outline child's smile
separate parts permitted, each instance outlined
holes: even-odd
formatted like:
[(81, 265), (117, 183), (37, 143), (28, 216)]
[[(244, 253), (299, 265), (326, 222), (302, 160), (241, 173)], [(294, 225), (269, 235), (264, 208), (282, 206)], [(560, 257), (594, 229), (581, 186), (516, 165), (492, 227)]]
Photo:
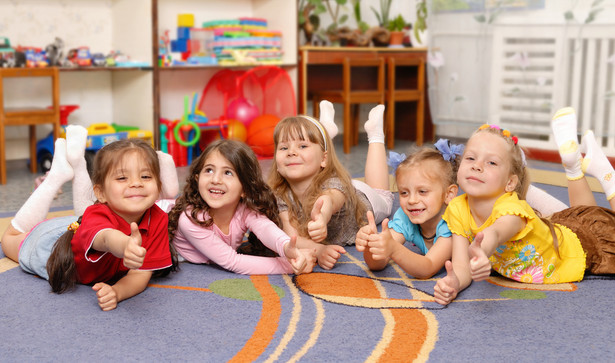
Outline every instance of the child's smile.
[(202, 198), (209, 206), (213, 210), (224, 208), (234, 211), (242, 196), (243, 189), (236, 172), (230, 162), (217, 151), (208, 156), (198, 177), (199, 191)]
[(399, 170), (397, 176), (397, 182), (399, 191), (400, 205), (405, 213), (413, 224), (422, 224), (432, 222), (439, 222), (445, 201), (445, 196), (446, 192), (441, 181), (431, 179), (422, 169), (422, 167), (411, 167), (405, 169)]

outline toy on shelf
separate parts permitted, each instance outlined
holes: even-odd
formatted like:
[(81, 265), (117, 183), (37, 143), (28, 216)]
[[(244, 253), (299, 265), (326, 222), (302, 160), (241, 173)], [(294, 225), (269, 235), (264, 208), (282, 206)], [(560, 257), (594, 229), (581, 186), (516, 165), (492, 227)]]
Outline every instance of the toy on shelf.
[[(122, 139), (135, 138), (143, 139), (149, 142), (154, 146), (153, 141), (153, 135), (151, 131), (141, 130), (137, 127), (125, 126), (114, 124), (96, 123), (91, 125), (87, 128), (88, 132), (85, 157), (90, 172), (93, 165), (93, 158), (96, 152), (109, 143)], [(53, 134), (49, 134), (48, 136), (38, 141), (36, 146), (37, 152), (37, 160), (41, 170), (44, 173), (50, 169), (53, 158), (54, 146)], [(67, 124), (68, 115), (80, 107), (76, 105), (62, 105), (60, 108), (61, 125), (63, 126), (60, 133), (60, 137), (65, 137), (65, 133), (64, 128)]]
[(0, 68), (7, 67), (15, 67), (15, 50), (11, 47), (8, 37), (0, 37)]

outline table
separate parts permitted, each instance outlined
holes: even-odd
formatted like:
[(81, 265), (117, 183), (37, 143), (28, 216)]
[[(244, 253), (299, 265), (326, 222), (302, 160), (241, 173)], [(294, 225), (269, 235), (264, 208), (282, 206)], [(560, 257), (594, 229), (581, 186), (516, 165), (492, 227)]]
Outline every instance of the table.
[[(369, 47), (329, 47), (303, 46), (299, 48), (298, 109), (298, 114), (307, 114), (307, 102), (311, 97), (310, 90), (321, 89), (330, 89), (341, 88), (342, 80), (342, 63), (344, 58), (366, 58), (370, 57), (421, 58), (427, 63), (427, 48), (391, 48)], [(407, 125), (415, 125), (416, 103), (407, 103), (408, 107), (396, 107), (395, 124), (395, 134), (396, 138), (407, 140), (416, 140), (415, 128)], [(429, 109), (428, 97), (426, 97), (424, 112), (424, 140), (431, 141), (434, 137), (434, 130)]]

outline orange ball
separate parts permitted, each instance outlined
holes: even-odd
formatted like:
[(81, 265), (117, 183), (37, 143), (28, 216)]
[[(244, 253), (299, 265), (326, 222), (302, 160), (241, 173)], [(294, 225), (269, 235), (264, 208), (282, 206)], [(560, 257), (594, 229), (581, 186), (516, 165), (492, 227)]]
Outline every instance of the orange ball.
[(258, 156), (269, 157), (274, 156), (275, 147), (273, 137), (275, 127), (280, 119), (276, 115), (266, 114), (257, 117), (253, 119), (248, 128), (246, 142)]
[(228, 120), (228, 124), (226, 128), (226, 138), (240, 141), (245, 142), (247, 138), (247, 130), (245, 124), (237, 120), (232, 120)]

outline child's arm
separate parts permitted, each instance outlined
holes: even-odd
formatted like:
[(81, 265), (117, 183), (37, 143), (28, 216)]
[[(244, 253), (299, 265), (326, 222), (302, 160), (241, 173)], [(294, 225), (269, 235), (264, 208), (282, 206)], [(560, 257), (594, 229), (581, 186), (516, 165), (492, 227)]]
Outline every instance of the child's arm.
[(103, 311), (107, 311), (115, 309), (120, 301), (122, 301), (132, 297), (144, 291), (148, 284), (152, 275), (152, 271), (130, 270), (126, 275), (119, 280), (112, 286), (102, 282), (96, 283), (92, 288), (96, 293), (99, 305)]
[(368, 262), (368, 258), (364, 252), (365, 261), (371, 269), (375, 269), (371, 266), (384, 268), (390, 258), (394, 261), (406, 272), (412, 276), (423, 279), (431, 277), (442, 269), (446, 260), (451, 259), (452, 249), (452, 237), (440, 237), (426, 255), (418, 254), (403, 246), (405, 238), (402, 234), (388, 228), (388, 219), (385, 219), (382, 224), (382, 233), (370, 236), (369, 248), (367, 254), (371, 255), (370, 260), (374, 262)]
[[(468, 287), (472, 282), (469, 264), (469, 240), (464, 236), (453, 234), (452, 239), (452, 263), (446, 260), (445, 264), (447, 276), (438, 280), (434, 288), (434, 296), (436, 302), (443, 305), (447, 305), (455, 299), (459, 292)], [(482, 239), (482, 235), (478, 234), (475, 239)]]
[(119, 258), (123, 259), (124, 265), (131, 269), (137, 269), (141, 267), (144, 261), (146, 249), (141, 247), (142, 239), (137, 224), (133, 222), (131, 225), (131, 235), (129, 236), (118, 230), (110, 229), (106, 229), (97, 234), (93, 241), (92, 248), (101, 252), (108, 252)]
[(315, 250), (318, 263), (323, 269), (331, 269), (335, 264), (342, 254), (346, 253), (346, 251), (342, 246), (334, 245), (324, 245), (320, 243), (317, 243), (308, 238), (299, 235), (295, 228), (291, 225), (288, 213), (288, 211), (284, 211), (279, 214), (283, 225), (283, 229), (285, 233), (291, 236), (297, 236), (297, 247), (301, 249)]
[(323, 193), (315, 202), (311, 212), (311, 221), (307, 224), (309, 237), (315, 242), (319, 243), (326, 239), (327, 235), (327, 227), (332, 215), (342, 208), (346, 200), (345, 196), (339, 189), (326, 189)]
[[(491, 225), (478, 234), (469, 248), (469, 252), (471, 257), (470, 264), (470, 268), (472, 279), (476, 281), (485, 280), (490, 275), (491, 269), (491, 264), (488, 258), (493, 254), (498, 246), (504, 243), (512, 238), (517, 234), (525, 227), (526, 220), (516, 215), (506, 215), (500, 217)], [(482, 234), (482, 238), (477, 237)]]

